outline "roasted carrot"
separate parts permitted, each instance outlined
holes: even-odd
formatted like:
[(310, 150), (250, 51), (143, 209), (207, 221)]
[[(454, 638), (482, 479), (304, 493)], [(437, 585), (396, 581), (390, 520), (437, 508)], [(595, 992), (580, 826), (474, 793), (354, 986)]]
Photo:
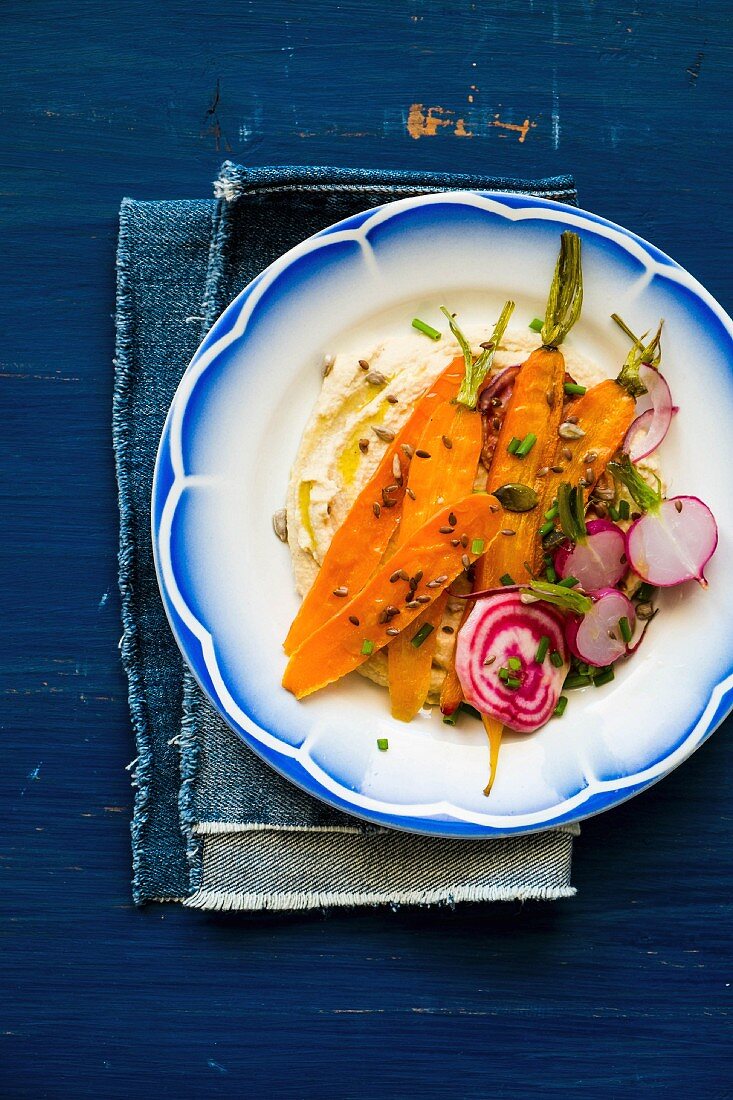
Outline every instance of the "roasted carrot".
[(347, 596), (355, 595), (379, 566), (401, 516), (409, 458), (434, 410), (456, 396), (463, 380), (463, 360), (455, 359), (442, 373), (416, 403), (413, 411), (395, 438), (388, 446), (374, 473), (357, 497), (345, 521), (335, 533), (313, 585), (305, 597), (284, 643), (285, 651), (288, 655), (344, 605), (345, 597), (336, 593), (347, 589)]
[[(394, 556), (384, 563), (356, 596), (344, 602), (340, 610), (304, 641), (292, 655), (283, 676), (283, 685), (298, 698), (306, 696), (351, 672), (390, 641), (389, 629), (407, 630), (412, 645), (419, 648), (422, 638), (411, 626), (425, 608), (415, 597), (423, 594), (435, 602), (461, 572), (481, 555), (500, 533), (500, 516), (489, 509), (489, 499), (485, 493), (473, 493), (465, 498), (441, 509), (398, 548)], [(408, 580), (390, 581), (395, 573), (407, 575)]]
[[(549, 467), (554, 463), (564, 398), (565, 360), (559, 347), (578, 318), (582, 307), (582, 277), (579, 236), (570, 232), (564, 232), (548, 300), (542, 335), (542, 346), (530, 355), (517, 375), (511, 400), (501, 427), (487, 482), (488, 491), (497, 498), (502, 532), (511, 532), (508, 536), (496, 540), (477, 564), (475, 572), (475, 589), (485, 589), (499, 585), (503, 576), (508, 575), (517, 582), (527, 579), (539, 544), (539, 529), (552, 496), (553, 486), (548, 480)], [(490, 774), (485, 793), (489, 793), (495, 774), (501, 737), (495, 719), (482, 716), (490, 744)]]
[[(408, 540), (443, 504), (467, 495), (473, 490), (482, 446), (482, 418), (476, 408), (478, 391), (492, 365), (494, 353), (500, 342), (515, 304), (507, 301), (493, 332), (488, 346), (475, 361), (470, 346), (451, 314), (444, 310), (463, 351), (465, 372), (457, 400), (443, 402), (435, 409), (418, 442), (410, 467), (400, 526), (397, 535), (397, 547)], [(423, 705), (428, 694), (438, 629), (445, 609), (446, 600), (433, 602), (423, 613), (416, 625), (429, 628), (429, 638), (417, 649), (401, 635), (394, 639), (388, 650), (388, 684), (393, 718), (409, 722)]]

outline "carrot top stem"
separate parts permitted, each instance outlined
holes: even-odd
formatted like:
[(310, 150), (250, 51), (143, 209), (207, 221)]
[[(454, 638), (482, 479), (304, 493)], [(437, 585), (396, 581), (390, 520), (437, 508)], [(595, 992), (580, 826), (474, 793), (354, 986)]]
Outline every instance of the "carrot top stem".
[(639, 371), (641, 365), (648, 365), (658, 369), (661, 358), (661, 339), (663, 320), (661, 320), (654, 336), (649, 342), (645, 343), (648, 333), (639, 338), (634, 334), (617, 314), (611, 314), (612, 318), (632, 341), (632, 345), (621, 371), (615, 380), (636, 398), (648, 392), (640, 378)]
[(515, 306), (514, 301), (507, 301), (504, 306), (495, 326), (490, 339), (480, 355), (474, 358), (470, 345), (455, 319), (445, 306), (441, 306), (441, 310), (447, 319), (451, 330), (463, 353), (465, 364), (465, 375), (456, 400), (470, 409), (476, 409), (479, 389), (491, 368), (495, 353), (501, 341)]
[(544, 323), (541, 334), (544, 348), (557, 348), (564, 340), (580, 316), (583, 298), (583, 287), (581, 257), (581, 241), (579, 236), (571, 231), (564, 231), (561, 236), (561, 245), (548, 298)]

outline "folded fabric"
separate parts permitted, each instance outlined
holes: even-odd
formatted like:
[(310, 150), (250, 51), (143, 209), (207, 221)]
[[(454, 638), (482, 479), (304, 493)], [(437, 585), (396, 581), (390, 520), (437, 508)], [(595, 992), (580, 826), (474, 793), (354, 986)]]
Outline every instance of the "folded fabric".
[(117, 335), (113, 429), (120, 503), (120, 583), (123, 623), (122, 656), (129, 681), (129, 702), (138, 751), (134, 769), (133, 891), (136, 902), (178, 900), (192, 907), (222, 909), (293, 909), (340, 905), (419, 903), (569, 897), (573, 827), (505, 840), (469, 841), (441, 840), (378, 829), (336, 811), (289, 784), (252, 753), (214, 711), (186, 669), (168, 626), (158, 592), (150, 540), (150, 496), (156, 448), (166, 414), (178, 383), (201, 338), (225, 306), (258, 273), (284, 251), (316, 231), (362, 209), (423, 192), (469, 189), (513, 191), (576, 202), (574, 183), (567, 177), (531, 181), (396, 171), (290, 167), (248, 169), (226, 163), (215, 185), (216, 200), (122, 203), (117, 264)]

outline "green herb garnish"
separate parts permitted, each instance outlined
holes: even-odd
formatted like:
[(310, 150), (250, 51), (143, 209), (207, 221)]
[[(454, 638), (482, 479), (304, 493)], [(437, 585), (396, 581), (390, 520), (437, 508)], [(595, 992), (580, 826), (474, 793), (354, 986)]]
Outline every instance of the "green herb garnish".
[(632, 637), (632, 630), (627, 616), (622, 616), (619, 621), (619, 629), (624, 642), (628, 645)]
[(614, 680), (615, 674), (613, 666), (611, 665), (599, 670), (593, 677), (593, 683), (595, 687), (600, 687)]
[(506, 572), (500, 579), (501, 585), (506, 586), (512, 586), (516, 583), (511, 575)]
[(380, 752), (384, 752), (388, 750), (389, 746), (389, 742), (387, 738), (377, 738), (377, 746)]
[(554, 530), (554, 521), (548, 521), (539, 528), (539, 534), (540, 538), (543, 538)]
[(438, 341), (441, 337), (441, 332), (425, 322), (418, 318), (413, 318), (412, 323), (412, 327), (416, 329), (432, 339)]
[(558, 512), (561, 528), (566, 537), (575, 543), (583, 543), (587, 536), (585, 521), (585, 502), (582, 487), (571, 486), (568, 482), (562, 482), (558, 488), (557, 499)]
[(576, 395), (580, 396), (585, 395), (587, 391), (587, 387), (574, 383), (564, 383), (564, 392), (569, 395)]
[(425, 641), (429, 635), (433, 632), (434, 628), (432, 624), (424, 623), (415, 635), (411, 640), (411, 644), (418, 649)]
[(629, 520), (630, 516), (630, 506), (628, 500), (624, 499), (620, 499), (618, 507), (618, 515), (620, 520), (625, 521)]
[(522, 441), (516, 437), (513, 437), (508, 444), (507, 449), (510, 454), (516, 454), (517, 451)]
[(528, 432), (516, 450), (517, 457), (526, 457), (532, 449), (537, 440), (537, 436), (533, 432)]
[(510, 677), (505, 681), (507, 687), (511, 689), (515, 690), (521, 687), (522, 681), (518, 678), (514, 677)]
[(374, 648), (374, 642), (365, 639), (362, 643), (361, 650), (361, 654), (367, 656), (372, 655)]
[(590, 676), (572, 673), (567, 676), (563, 685), (563, 690), (572, 690), (587, 686), (589, 686), (592, 682)]
[(535, 662), (542, 664), (544, 661), (549, 647), (550, 641), (549, 636), (542, 636), (539, 641), (535, 655)]
[(548, 582), (552, 583), (556, 583), (557, 579), (557, 575), (554, 566), (551, 564), (547, 564), (545, 571), (545, 575)]
[(561, 654), (557, 650), (553, 650), (550, 654), (550, 660), (553, 666), (557, 668), (562, 667), (563, 663), (563, 659)]
[(472, 540), (471, 547), (471, 553), (474, 555), (479, 555), (483, 553), (485, 543), (483, 539), (477, 538)]
[(568, 576), (557, 582), (558, 586), (561, 587), (571, 589), (575, 587), (580, 583), (578, 579), (572, 576)]
[(508, 668), (514, 671), (519, 671), (522, 667), (522, 663), (520, 659), (516, 657), (510, 657), (507, 661)]
[(561, 717), (564, 713), (566, 709), (568, 702), (568, 697), (561, 695), (558, 700), (556, 707), (553, 712), (553, 716)]
[(534, 318), (528, 325), (529, 329), (535, 332), (540, 333), (542, 330), (544, 322), (541, 318)]

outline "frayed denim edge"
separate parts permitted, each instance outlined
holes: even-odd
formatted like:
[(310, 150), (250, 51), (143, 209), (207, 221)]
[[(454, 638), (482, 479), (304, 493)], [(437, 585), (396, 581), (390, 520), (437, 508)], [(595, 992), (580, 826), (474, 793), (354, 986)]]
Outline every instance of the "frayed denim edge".
[(135, 791), (133, 820), (131, 824), (133, 864), (132, 892), (135, 903), (140, 906), (146, 899), (142, 882), (145, 871), (143, 834), (149, 819), (150, 788), (153, 771), (153, 748), (150, 733), (138, 652), (138, 632), (133, 607), (135, 521), (133, 517), (128, 474), (129, 419), (128, 410), (133, 384), (133, 354), (135, 330), (130, 250), (126, 243), (128, 235), (128, 208), (133, 201), (124, 197), (121, 205), (117, 255), (115, 369), (112, 418), (112, 429), (120, 520), (120, 541), (118, 555), (118, 582), (121, 599), (123, 633), (120, 643), (121, 658), (128, 680), (128, 700), (138, 755), (136, 765), (131, 774)]

